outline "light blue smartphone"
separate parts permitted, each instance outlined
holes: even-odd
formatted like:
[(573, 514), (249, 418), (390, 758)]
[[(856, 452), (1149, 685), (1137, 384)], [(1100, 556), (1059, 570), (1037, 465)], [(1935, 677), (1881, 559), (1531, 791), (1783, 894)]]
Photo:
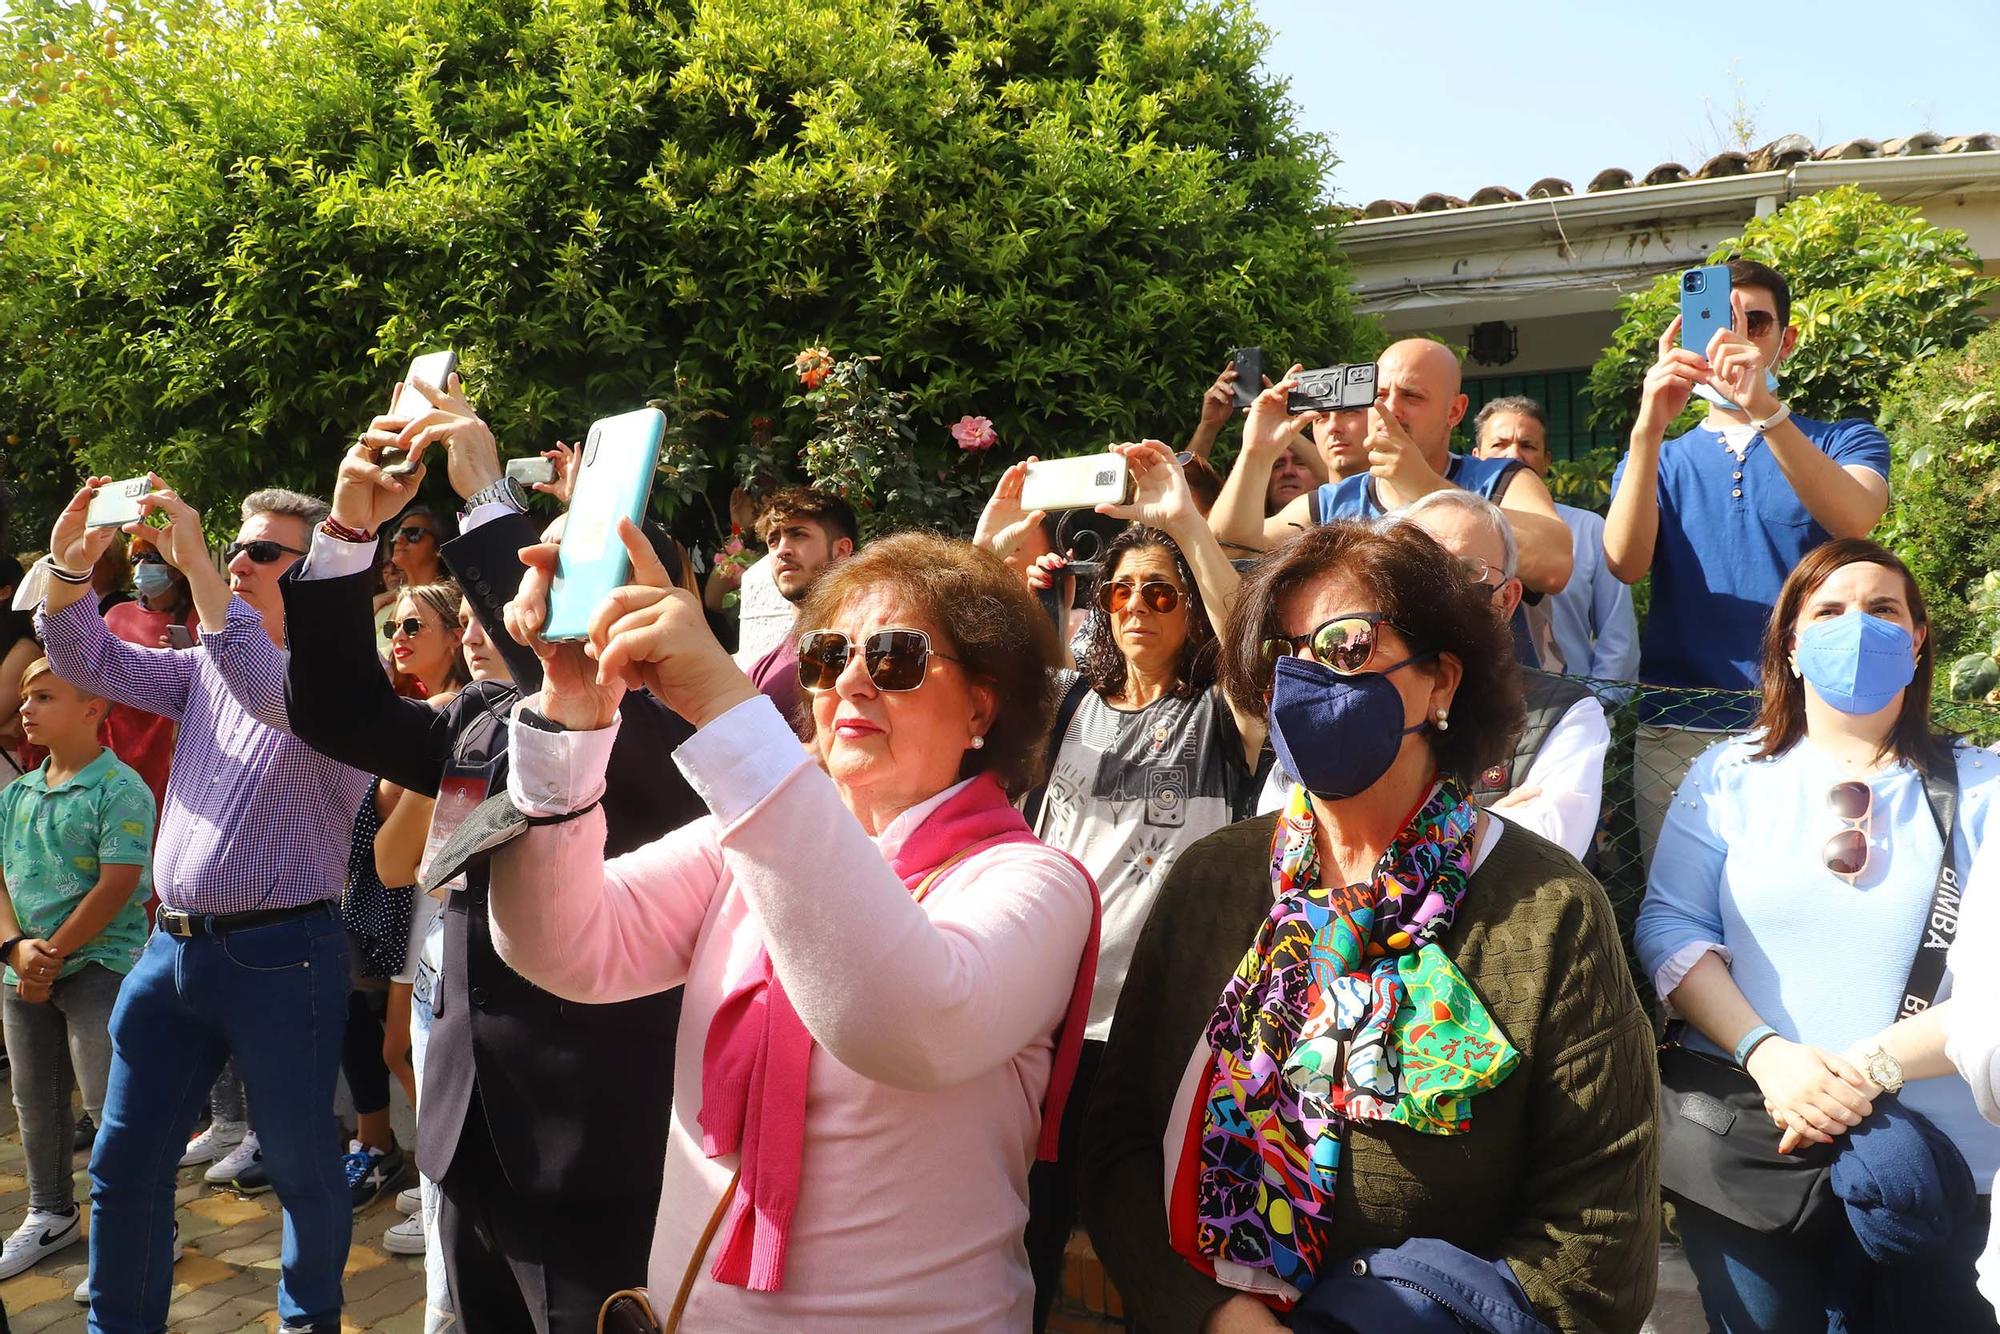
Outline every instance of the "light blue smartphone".
[(1726, 265), (1710, 265), (1686, 270), (1680, 275), (1680, 302), (1681, 326), (1679, 340), (1683, 348), (1704, 356), (1715, 332), (1733, 327), (1732, 287), (1729, 269)]
[(665, 418), (659, 410), (650, 408), (594, 421), (586, 438), (560, 546), (557, 566), (549, 597), (549, 617), (542, 636), (551, 643), (586, 639), (590, 620), (607, 596), (630, 580), (630, 558), (616, 531), (620, 517), (642, 523), (662, 442)]

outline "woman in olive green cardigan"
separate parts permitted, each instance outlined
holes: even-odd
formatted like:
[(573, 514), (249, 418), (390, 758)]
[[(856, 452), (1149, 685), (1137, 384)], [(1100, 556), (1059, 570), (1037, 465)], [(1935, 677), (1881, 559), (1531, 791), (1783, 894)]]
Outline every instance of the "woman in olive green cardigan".
[(1218, 831), (1182, 855), (1140, 937), (1096, 1087), (1081, 1156), (1086, 1217), (1097, 1254), (1145, 1334), (1219, 1334), (1284, 1328), (1276, 1316), (1358, 1251), (1432, 1237), (1504, 1265), (1537, 1317), (1560, 1331), (1637, 1331), (1651, 1306), (1658, 1271), (1657, 1078), (1652, 1043), (1601, 887), (1566, 852), (1463, 801), (1464, 787), (1502, 754), (1522, 715), (1510, 645), (1478, 586), (1438, 576), (1455, 566), (1425, 533), (1336, 523), (1309, 532), (1269, 558), (1243, 585), (1229, 631), (1225, 686), (1269, 709), (1280, 762), (1301, 787), (1287, 810)]

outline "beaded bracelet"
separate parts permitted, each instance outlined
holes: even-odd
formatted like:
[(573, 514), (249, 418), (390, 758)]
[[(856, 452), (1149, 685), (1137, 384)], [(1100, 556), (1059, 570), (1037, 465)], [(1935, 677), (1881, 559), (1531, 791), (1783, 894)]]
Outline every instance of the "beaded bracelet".
[(341, 523), (330, 516), (322, 521), (320, 528), (326, 535), (337, 540), (351, 543), (364, 544), (374, 542), (375, 534), (367, 530), (352, 528)]

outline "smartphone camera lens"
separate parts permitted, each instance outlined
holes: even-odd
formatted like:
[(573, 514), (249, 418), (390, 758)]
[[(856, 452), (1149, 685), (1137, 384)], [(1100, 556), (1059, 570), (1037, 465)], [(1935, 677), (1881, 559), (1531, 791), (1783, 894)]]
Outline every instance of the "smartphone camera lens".
[(1705, 282), (1704, 275), (1698, 270), (1691, 270), (1683, 274), (1683, 290), (1692, 293), (1704, 290)]

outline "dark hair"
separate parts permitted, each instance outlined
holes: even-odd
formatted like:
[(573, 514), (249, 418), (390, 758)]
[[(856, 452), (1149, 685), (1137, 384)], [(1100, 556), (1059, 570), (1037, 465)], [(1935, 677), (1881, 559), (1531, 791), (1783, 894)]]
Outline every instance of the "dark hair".
[(1524, 395), (1509, 395), (1490, 400), (1483, 405), (1474, 418), (1472, 425), (1472, 438), (1475, 446), (1481, 445), (1483, 428), (1487, 421), (1494, 416), (1502, 414), (1516, 414), (1528, 416), (1539, 424), (1546, 435), (1550, 424), (1547, 412), (1537, 400)]
[(1761, 262), (1733, 257), (1728, 264), (1732, 288), (1755, 287), (1770, 291), (1775, 301), (1778, 328), (1781, 333), (1790, 323), (1791, 295), (1788, 283), (1777, 270)]
[(1200, 455), (1190, 453), (1186, 464), (1181, 467), (1199, 510), (1205, 517), (1219, 498), (1223, 485), (1223, 479), (1211, 463)]
[(1169, 555), (1182, 588), (1188, 619), (1188, 633), (1175, 666), (1177, 681), (1168, 693), (1188, 699), (1210, 688), (1217, 675), (1217, 644), (1208, 614), (1187, 561), (1174, 540), (1161, 530), (1132, 525), (1116, 536), (1102, 554), (1099, 573), (1090, 591), (1091, 610), (1086, 627), (1084, 644), (1077, 658), (1077, 668), (1092, 690), (1103, 696), (1122, 692), (1127, 677), (1127, 661), (1117, 645), (1110, 617), (1097, 606), (1098, 591), (1115, 581), (1121, 561), (1129, 553), (1145, 549), (1161, 549)]
[[(1789, 751), (1805, 734), (1804, 684), (1790, 669), (1793, 629), (1808, 599), (1833, 573), (1851, 564), (1875, 564), (1900, 574), (1913, 624), (1924, 630), (1929, 624), (1922, 592), (1907, 566), (1889, 549), (1864, 538), (1832, 539), (1808, 553), (1788, 576), (1779, 594), (1765, 634), (1761, 667), (1763, 698), (1757, 724), (1762, 733), (1754, 759), (1773, 759)], [(1930, 728), (1930, 706), (1936, 654), (1935, 637), (1927, 632), (1919, 649), (1914, 676), (1904, 692), (1902, 708), (1877, 757), (1890, 755), (1929, 772), (1946, 749)]]
[(1272, 680), (1272, 663), (1261, 645), (1283, 631), (1279, 608), (1292, 593), (1337, 573), (1359, 582), (1416, 652), (1450, 653), (1460, 660), (1462, 674), (1445, 730), (1427, 729), (1424, 734), (1440, 771), (1471, 787), (1484, 770), (1500, 761), (1526, 725), (1523, 689), (1509, 629), (1498, 620), (1485, 590), (1463, 578), (1440, 577), (1439, 571), (1451, 569), (1450, 556), (1433, 537), (1413, 524), (1399, 523), (1380, 531), (1359, 522), (1339, 521), (1312, 528), (1277, 548), (1255, 566), (1240, 587), (1223, 636), (1222, 684), (1239, 712), (1264, 713)]
[(793, 486), (779, 489), (763, 497), (755, 510), (752, 530), (770, 546), (766, 531), (771, 522), (808, 521), (817, 523), (826, 534), (830, 543), (844, 537), (859, 546), (858, 524), (854, 510), (845, 499), (832, 493), (807, 487)]
[(384, 528), (385, 536), (393, 536), (394, 530), (413, 517), (421, 517), (429, 520), (429, 526), (435, 537), (435, 545), (439, 547), (456, 536), (456, 524), (425, 503), (417, 503), (409, 506)]
[(827, 626), (851, 598), (882, 588), (890, 589), (949, 642), (935, 647), (957, 659), (966, 675), (994, 690), (997, 707), (982, 748), (966, 752), (959, 771), (960, 779), (991, 772), (1010, 797), (1017, 797), (1043, 780), (1046, 743), (1054, 719), (1054, 669), (1059, 660), (1054, 625), (1016, 574), (992, 554), (964, 542), (926, 532), (908, 531), (877, 539), (849, 558), (834, 563), (816, 580), (800, 606), (796, 625), (803, 630)]

